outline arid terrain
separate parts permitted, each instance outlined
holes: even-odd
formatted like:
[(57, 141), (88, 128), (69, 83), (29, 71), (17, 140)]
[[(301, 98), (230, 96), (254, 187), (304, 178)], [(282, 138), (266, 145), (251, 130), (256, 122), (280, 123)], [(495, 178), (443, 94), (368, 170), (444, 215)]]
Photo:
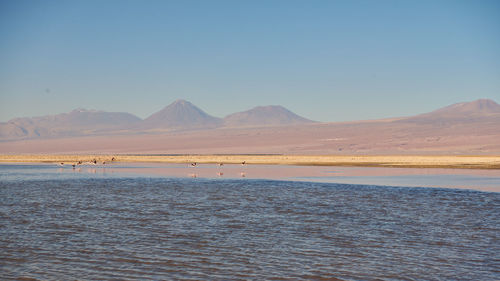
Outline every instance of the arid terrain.
[(162, 163), (183, 163), (196, 166), (197, 163), (202, 164), (239, 164), (243, 166), (252, 164), (281, 165), (324, 166), (343, 166), (417, 168), (437, 168), (480, 169), (500, 169), (500, 156), (402, 156), (398, 155), (376, 156), (362, 156), (310, 155), (210, 155), (206, 154), (200, 155), (130, 155), (112, 154), (108, 155), (102, 154), (93, 155), (89, 154), (24, 154), (22, 155), (0, 155), (0, 162), (15, 163), (13, 162), (58, 163), (62, 163), (68, 165), (91, 165), (108, 166), (113, 163), (128, 163), (139, 162)]
[[(299, 155), (500, 155), (500, 105), (490, 100), (478, 100), (471, 102), (455, 104), (432, 112), (415, 116), (377, 120), (328, 123), (314, 122), (296, 115), (281, 107), (266, 107), (256, 108), (250, 111), (231, 115), (224, 119), (212, 117), (185, 101), (176, 102), (163, 110), (142, 121), (126, 115), (120, 115), (131, 122), (122, 121), (111, 129), (104, 129), (101, 123), (97, 123), (96, 130), (89, 130), (90, 123), (84, 123), (84, 130), (66, 120), (57, 121), (72, 130), (49, 130), (30, 119), (23, 118), (23, 122), (32, 124), (30, 128), (25, 128), (13, 121), (1, 124), (0, 154), (43, 154), (51, 153), (74, 154), (82, 153), (117, 154), (276, 154)], [(12, 127), (29, 134), (18, 137), (11, 131)], [(46, 135), (35, 135), (35, 126), (41, 126)], [(50, 118), (41, 118), (47, 123)]]

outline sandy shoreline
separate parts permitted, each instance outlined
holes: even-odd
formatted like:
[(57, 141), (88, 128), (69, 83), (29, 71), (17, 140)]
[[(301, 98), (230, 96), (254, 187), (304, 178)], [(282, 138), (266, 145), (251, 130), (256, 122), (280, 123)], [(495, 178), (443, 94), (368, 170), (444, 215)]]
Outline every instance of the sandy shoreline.
[(124, 162), (128, 163), (137, 162), (164, 163), (213, 163), (236, 164), (274, 164), (280, 165), (331, 166), (372, 167), (393, 167), (416, 168), (452, 168), (475, 169), (500, 169), (500, 156), (409, 156), (395, 155), (379, 156), (375, 155), (361, 156), (317, 155), (155, 155), (89, 154), (25, 154), (21, 155), (0, 155), (0, 162), (6, 163), (10, 162), (53, 163), (65, 162), (69, 164), (79, 162), (77, 161), (87, 162), (95, 160), (100, 163), (105, 162)]

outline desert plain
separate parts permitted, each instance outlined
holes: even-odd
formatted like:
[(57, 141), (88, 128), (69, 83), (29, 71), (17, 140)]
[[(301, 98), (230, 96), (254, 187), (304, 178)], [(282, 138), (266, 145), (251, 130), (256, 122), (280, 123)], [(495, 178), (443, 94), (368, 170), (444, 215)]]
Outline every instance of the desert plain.
[[(480, 99), (475, 101), (454, 104), (431, 112), (409, 117), (343, 122), (315, 122), (301, 117), (279, 106), (257, 107), (248, 111), (232, 114), (223, 119), (211, 116), (187, 101), (179, 100), (144, 120), (122, 113), (114, 113), (80, 110), (58, 115), (32, 118), (19, 118), (0, 125), (0, 162), (65, 162), (72, 163), (95, 160), (104, 162), (144, 162), (180, 163), (265, 164), (428, 168), (500, 169), (500, 105), (491, 100)], [(121, 120), (122, 126), (115, 127), (116, 120)]]
[(234, 164), (247, 165), (258, 164), (315, 166), (390, 167), (413, 168), (455, 168), (478, 169), (500, 169), (500, 156), (472, 156), (462, 155), (456, 156), (434, 155), (316, 155), (218, 155), (150, 155), (100, 154), (24, 154), (14, 155), (2, 154), (0, 158), (0, 162), (9, 163), (21, 162), (52, 163), (61, 163), (72, 164), (80, 162), (84, 163), (96, 160), (99, 165), (118, 163), (148, 162), (152, 163), (221, 164)]

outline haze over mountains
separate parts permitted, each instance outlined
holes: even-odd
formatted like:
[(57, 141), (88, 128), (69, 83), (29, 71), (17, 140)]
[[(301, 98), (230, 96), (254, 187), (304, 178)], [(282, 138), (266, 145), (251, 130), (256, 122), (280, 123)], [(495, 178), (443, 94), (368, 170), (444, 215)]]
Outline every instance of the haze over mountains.
[(176, 101), (143, 120), (136, 116), (129, 113), (97, 111), (93, 110), (77, 109), (67, 113), (38, 117), (32, 117), (16, 118), (0, 124), (0, 139), (38, 138), (51, 137), (74, 136), (122, 133), (156, 132), (209, 129), (224, 127), (254, 127), (299, 124), (312, 123), (312, 121), (299, 116), (281, 106), (272, 106), (256, 107), (247, 111), (232, 114), (224, 118), (218, 118), (208, 114), (188, 101), (181, 100)]
[(471, 102), (464, 102), (458, 103), (427, 113), (404, 119), (405, 122), (430, 123), (441, 123), (464, 122), (478, 122), (500, 121), (500, 105), (491, 100), (485, 99), (481, 99)]
[(104, 133), (110, 130), (117, 130), (141, 122), (141, 119), (136, 116), (129, 113), (109, 112), (81, 109), (76, 109), (68, 113), (38, 117), (26, 117), (13, 119), (5, 123), (0, 123), (0, 139), (33, 138), (39, 138), (59, 136), (69, 136), (93, 134), (99, 133)]
[(224, 119), (225, 126), (232, 127), (242, 127), (261, 126), (284, 125), (315, 123), (314, 122), (298, 115), (281, 106), (259, 106), (249, 110), (228, 115)]
[(222, 118), (211, 116), (187, 101), (178, 100), (143, 120), (129, 113), (123, 113), (83, 110), (75, 110), (71, 112), (50, 116), (27, 118), (17, 118), (0, 124), (0, 153), (75, 153), (80, 152), (103, 153), (280, 153), (303, 154), (490, 154), (500, 154), (500, 105), (491, 100), (480, 99), (475, 101), (454, 104), (431, 112), (409, 117), (364, 121), (319, 123), (299, 116), (280, 106), (263, 106), (232, 114)]
[(139, 128), (148, 129), (174, 129), (178, 130), (189, 129), (206, 129), (215, 128), (221, 126), (223, 122), (222, 119), (211, 116), (189, 102), (184, 100), (177, 100), (163, 109), (153, 114), (144, 120)]

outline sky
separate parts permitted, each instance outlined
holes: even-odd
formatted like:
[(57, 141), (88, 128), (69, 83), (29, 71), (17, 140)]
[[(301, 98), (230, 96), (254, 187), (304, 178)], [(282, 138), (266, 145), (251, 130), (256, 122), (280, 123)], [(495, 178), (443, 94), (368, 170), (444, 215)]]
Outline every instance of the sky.
[(296, 1), (292, 0), (206, 1), (181, 0), (177, 1), (137, 1), (92, 0), (78, 1), (0, 0), (0, 121), (4, 122), (15, 117), (38, 116), (68, 112), (76, 108), (129, 112), (144, 119), (177, 99), (186, 99), (210, 114), (219, 117), (261, 105), (281, 105), (304, 117), (319, 121), (340, 121), (373, 119), (411, 115), (427, 112), (453, 103), (488, 98), (500, 102), (500, 1), (445, 1), (368, 1)]

